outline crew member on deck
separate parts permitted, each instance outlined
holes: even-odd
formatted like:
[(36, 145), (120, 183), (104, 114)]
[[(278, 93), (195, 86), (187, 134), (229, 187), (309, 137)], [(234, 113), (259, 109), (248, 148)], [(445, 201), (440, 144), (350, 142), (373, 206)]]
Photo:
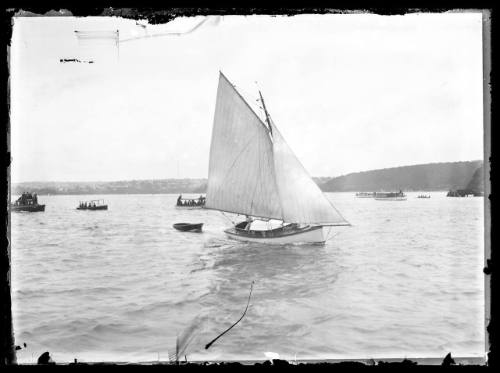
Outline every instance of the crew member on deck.
[(250, 216), (246, 216), (246, 220), (247, 224), (245, 228), (245, 230), (248, 230), (246, 231), (250, 230), (251, 225), (252, 221), (252, 218)]

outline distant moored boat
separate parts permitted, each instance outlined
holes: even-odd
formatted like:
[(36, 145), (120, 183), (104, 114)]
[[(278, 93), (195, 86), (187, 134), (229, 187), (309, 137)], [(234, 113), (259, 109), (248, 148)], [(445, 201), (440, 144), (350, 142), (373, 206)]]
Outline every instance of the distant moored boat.
[(400, 190), (399, 192), (376, 192), (375, 195), (375, 200), (396, 201), (405, 201), (406, 199), (406, 194), (404, 193)]
[(375, 192), (358, 192), (357, 194), (356, 192), (356, 197), (359, 198), (374, 198), (375, 196)]
[(102, 200), (93, 200), (86, 202), (80, 202), (79, 207), (78, 205), (77, 210), (106, 210), (108, 209), (108, 205), (104, 203), (104, 200), (100, 199)]

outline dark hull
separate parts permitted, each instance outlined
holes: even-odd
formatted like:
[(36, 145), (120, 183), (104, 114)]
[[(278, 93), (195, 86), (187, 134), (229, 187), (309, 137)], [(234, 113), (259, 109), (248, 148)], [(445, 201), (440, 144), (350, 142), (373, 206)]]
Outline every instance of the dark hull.
[(203, 223), (194, 224), (186, 223), (177, 223), (173, 225), (174, 228), (180, 231), (201, 232), (202, 230)]
[(198, 198), (194, 199), (180, 199), (181, 203), (180, 204), (178, 199), (176, 205), (176, 208), (187, 209), (199, 209), (204, 208), (205, 204), (205, 199), (201, 200)]
[(27, 212), (43, 212), (45, 209), (45, 205), (40, 205), (36, 204), (38, 205), (11, 205), (11, 211), (15, 211), (20, 212), (22, 211)]
[(77, 210), (107, 210), (108, 208), (108, 206), (106, 205), (104, 206), (88, 207), (77, 207)]

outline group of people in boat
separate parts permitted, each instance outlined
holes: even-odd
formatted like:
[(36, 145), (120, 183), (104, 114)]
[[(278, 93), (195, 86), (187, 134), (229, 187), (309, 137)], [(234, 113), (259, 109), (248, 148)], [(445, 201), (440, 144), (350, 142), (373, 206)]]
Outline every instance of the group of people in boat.
[(15, 204), (18, 205), (36, 205), (38, 204), (37, 195), (35, 192), (34, 194), (23, 192), (21, 196), (18, 199)]
[(177, 206), (204, 206), (206, 201), (206, 199), (204, 196), (200, 195), (198, 199), (182, 199), (182, 195), (179, 195), (178, 199), (177, 200)]
[(84, 208), (82, 209), (95, 207), (97, 206), (95, 202), (80, 202), (79, 207), (80, 208)]

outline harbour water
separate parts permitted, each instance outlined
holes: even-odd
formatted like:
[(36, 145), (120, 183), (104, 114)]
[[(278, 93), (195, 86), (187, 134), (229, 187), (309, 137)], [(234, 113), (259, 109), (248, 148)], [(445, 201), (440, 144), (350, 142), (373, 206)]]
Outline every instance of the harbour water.
[[(485, 357), (483, 260), (484, 256), (483, 198), (446, 198), (446, 192), (431, 192), (431, 199), (417, 199), (420, 192), (408, 193), (407, 201), (381, 201), (355, 197), (353, 193), (332, 193), (326, 194), (352, 226), (334, 228), (326, 245), (267, 246), (237, 242), (226, 238), (223, 232), (237, 216), (209, 210), (181, 210), (174, 208), (176, 195), (39, 196), (39, 202), (47, 205), (44, 213), (12, 213), (11, 234), (13, 317), (16, 344), (26, 343), (28, 347), (17, 352), (18, 363), (31, 363), (46, 350), (56, 362), (83, 361), (165, 361), (175, 350), (176, 336), (193, 326), (194, 336), (185, 353), (188, 360), (264, 360), (266, 351), (278, 353), (283, 359), (395, 358), (444, 357), (449, 351), (454, 356)], [(78, 201), (105, 198), (109, 211), (77, 211)], [(248, 312), (241, 322), (206, 350), (205, 345), (236, 321), (244, 312), (252, 280), (254, 284)], [(203, 233), (178, 232), (171, 227), (176, 222), (204, 222)]]

